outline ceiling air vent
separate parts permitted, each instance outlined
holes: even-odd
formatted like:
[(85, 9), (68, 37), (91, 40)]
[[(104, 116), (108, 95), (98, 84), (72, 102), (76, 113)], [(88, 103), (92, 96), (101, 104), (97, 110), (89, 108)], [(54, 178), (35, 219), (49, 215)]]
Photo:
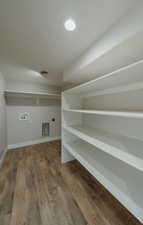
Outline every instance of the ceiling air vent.
[(40, 71), (40, 73), (43, 77), (47, 78), (48, 76), (48, 71), (44, 70), (42, 71)]

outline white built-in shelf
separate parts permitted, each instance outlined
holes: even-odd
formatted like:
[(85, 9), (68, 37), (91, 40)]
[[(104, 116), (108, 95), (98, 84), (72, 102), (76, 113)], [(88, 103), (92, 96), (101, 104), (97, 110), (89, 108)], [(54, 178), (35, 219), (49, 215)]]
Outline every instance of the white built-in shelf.
[(89, 127), (85, 126), (63, 126), (63, 128), (75, 135), (79, 138), (95, 146), (105, 152), (116, 158), (121, 160), (126, 163), (141, 171), (143, 171), (143, 141), (138, 140), (134, 138), (132, 138), (126, 137), (122, 135), (104, 131), (102, 130)]
[(88, 114), (102, 115), (113, 116), (125, 117), (132, 118), (143, 118), (143, 112), (141, 111), (117, 111), (101, 110), (94, 110), (78, 109), (63, 109), (64, 111), (71, 112), (79, 113)]
[[(143, 60), (141, 60), (129, 65), (125, 63), (125, 66), (117, 70), (102, 76), (96, 69), (91, 70), (92, 74), (95, 72), (98, 78), (62, 92), (62, 162), (64, 163), (73, 160), (75, 157), (87, 169), (127, 208), (143, 223), (143, 190), (143, 140), (142, 136), (143, 130), (143, 110), (142, 106), (143, 86)], [(88, 76), (90, 77), (90, 73), (85, 74)], [(117, 68), (114, 64), (113, 68)], [(103, 116), (95, 116), (97, 115), (105, 115)], [(113, 62), (111, 59), (111, 65)], [(103, 67), (104, 65), (100, 62)]]
[(64, 92), (66, 94), (76, 94), (81, 95), (85, 97), (87, 97), (99, 95), (123, 92), (124, 91), (134, 90), (143, 89), (143, 78), (142, 74), (143, 68), (143, 60), (139, 61), (119, 69), (103, 76), (97, 78), (93, 80), (80, 85), (76, 87), (70, 89)]
[(60, 99), (61, 95), (59, 94), (44, 92), (29, 92), (27, 91), (23, 92), (25, 91), (20, 91), (6, 90), (5, 93), (6, 96), (9, 97), (17, 97), (21, 98), (32, 97), (47, 98), (52, 99)]
[[(134, 170), (132, 168), (131, 174), (130, 174), (128, 174), (129, 170), (127, 165), (122, 165), (124, 164), (120, 161), (116, 160), (112, 160), (110, 157), (94, 147), (85, 142), (78, 140), (79, 141), (66, 143), (65, 141), (63, 144), (64, 148), (68, 150), (71, 155), (76, 159), (102, 184), (129, 210), (141, 221), (143, 221), (142, 206), (143, 208), (143, 200), (142, 195), (140, 198), (137, 188), (136, 184), (137, 185), (133, 180), (131, 175), (140, 176), (139, 174), (134, 174)], [(132, 192), (131, 194), (128, 190), (128, 186), (132, 185)], [(136, 204), (137, 198), (138, 200), (138, 204)], [(138, 188), (142, 190), (142, 187)]]

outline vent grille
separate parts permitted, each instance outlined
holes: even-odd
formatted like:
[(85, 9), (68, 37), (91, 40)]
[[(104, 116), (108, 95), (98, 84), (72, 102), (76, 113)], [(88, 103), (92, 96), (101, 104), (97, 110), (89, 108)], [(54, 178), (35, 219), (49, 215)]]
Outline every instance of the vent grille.
[(43, 122), (42, 125), (42, 135), (43, 137), (51, 135), (50, 134), (50, 123), (48, 122)]

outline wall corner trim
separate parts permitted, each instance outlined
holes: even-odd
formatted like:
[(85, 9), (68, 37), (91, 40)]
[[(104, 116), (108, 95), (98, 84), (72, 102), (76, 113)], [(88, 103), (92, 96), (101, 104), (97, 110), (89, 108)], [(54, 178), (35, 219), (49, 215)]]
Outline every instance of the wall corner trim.
[(8, 149), (7, 147), (6, 147), (1, 156), (0, 161), (0, 167), (1, 169), (5, 156)]

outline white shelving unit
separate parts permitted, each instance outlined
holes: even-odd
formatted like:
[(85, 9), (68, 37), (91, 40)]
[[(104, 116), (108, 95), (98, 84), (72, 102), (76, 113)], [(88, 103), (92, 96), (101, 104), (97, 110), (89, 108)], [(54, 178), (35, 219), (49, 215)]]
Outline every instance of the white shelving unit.
[(104, 130), (94, 129), (89, 127), (75, 126), (63, 126), (64, 129), (75, 135), (81, 139), (96, 147), (109, 154), (138, 169), (139, 170), (143, 171), (143, 151), (142, 153), (143, 145), (143, 141), (141, 141), (120, 135), (121, 134), (114, 134), (110, 132), (102, 131)]
[[(138, 176), (138, 180), (140, 177), (141, 179), (140, 174), (136, 174), (134, 170), (131, 170), (132, 174), (130, 172), (130, 168), (119, 161), (118, 161), (106, 156), (103, 152), (101, 152), (85, 142), (81, 142), (80, 140), (77, 141), (65, 144), (64, 145), (65, 149), (72, 155), (94, 176), (95, 176), (98, 181), (102, 184), (126, 207), (141, 220), (143, 219), (142, 212), (143, 203), (143, 199), (141, 198), (139, 193), (142, 191), (142, 188), (136, 186), (136, 183), (131, 182), (131, 176)], [(127, 184), (129, 187), (131, 184), (133, 185), (131, 189), (132, 190), (131, 194), (126, 187)], [(136, 196), (134, 199), (132, 196), (133, 192), (134, 194), (135, 192)], [(123, 180), (124, 179), (126, 179), (126, 185), (125, 184)], [(130, 177), (126, 178), (127, 174)], [(121, 180), (122, 178), (122, 182), (118, 182)], [(114, 168), (115, 166), (116, 164), (116, 168)]]
[(143, 112), (133, 111), (134, 112), (130, 111), (115, 111), (99, 110), (80, 110), (68, 109), (64, 109), (64, 111), (74, 112), (88, 114), (102, 115), (115, 116), (123, 117), (134, 118), (143, 118)]
[(62, 94), (62, 162), (64, 163), (76, 159), (94, 176), (141, 222), (143, 223), (143, 156), (143, 106), (142, 102), (143, 90), (143, 60), (127, 66), (111, 73), (86, 83), (65, 91)]
[(7, 90), (5, 91), (5, 95), (7, 102), (7, 104), (21, 104), (21, 101), (24, 104), (29, 104), (29, 103), (33, 105), (37, 105), (56, 104), (60, 104), (61, 99), (61, 95), (56, 93), (41, 92), (27, 91), (19, 91), (11, 90)]
[(6, 97), (14, 97), (21, 98), (25, 97), (23, 98), (37, 97), (41, 98), (56, 99), (60, 99), (61, 95), (59, 94), (52, 93), (42, 92), (28, 92), (20, 91), (6, 90), (5, 93)]
[(142, 89), (143, 87), (142, 70), (143, 72), (143, 60), (139, 61), (119, 69), (115, 71), (105, 75), (97, 78), (93, 80), (73, 88), (66, 91), (67, 93), (72, 94), (78, 94), (83, 95), (86, 97), (100, 95), (108, 94), (112, 93), (116, 93), (132, 90)]

